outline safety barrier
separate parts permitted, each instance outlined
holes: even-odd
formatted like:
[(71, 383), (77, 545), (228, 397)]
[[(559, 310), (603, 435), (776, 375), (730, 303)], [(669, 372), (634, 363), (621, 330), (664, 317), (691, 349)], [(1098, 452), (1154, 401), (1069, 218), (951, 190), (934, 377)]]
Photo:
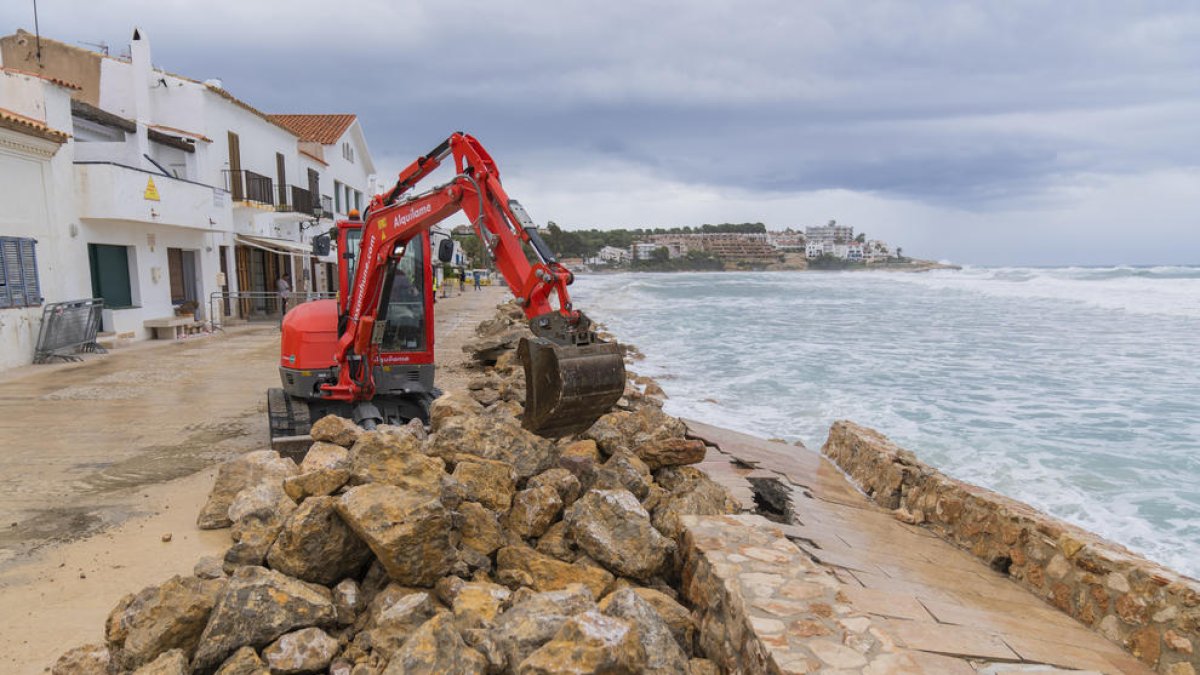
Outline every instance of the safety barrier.
[(78, 353), (108, 353), (95, 342), (101, 323), (103, 299), (93, 298), (48, 304), (44, 306), (39, 335), (33, 362), (37, 364), (48, 363), (56, 359), (67, 361), (79, 361)]

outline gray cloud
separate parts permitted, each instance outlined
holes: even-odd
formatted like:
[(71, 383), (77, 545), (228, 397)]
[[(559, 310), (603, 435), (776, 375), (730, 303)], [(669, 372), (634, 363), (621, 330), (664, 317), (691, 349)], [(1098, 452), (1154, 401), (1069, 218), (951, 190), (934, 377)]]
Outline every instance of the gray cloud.
[[(612, 210), (587, 198), (622, 182), (599, 167), (611, 167), (677, 188), (720, 194), (748, 209), (738, 220), (764, 220), (771, 209), (754, 203), (822, 205), (818, 197), (831, 191), (858, 195), (863, 213), (885, 221), (859, 225), (897, 232), (915, 253), (1005, 262), (988, 231), (962, 231), (964, 221), (986, 229), (1006, 215), (1074, 233), (1077, 218), (1095, 219), (1096, 183), (1130, 186), (1129, 200), (1157, 191), (1140, 181), (1147, 176), (1200, 174), (1200, 127), (1200, 10), (1181, 3), (1105, 0), (1071, 3), (810, 2), (764, 1), (729, 3), (660, 0), (646, 3), (542, 2), (347, 2), (334, 6), (324, 1), (195, 3), (116, 0), (105, 3), (41, 3), (43, 33), (67, 41), (107, 41), (119, 52), (135, 22), (147, 30), (159, 66), (197, 78), (220, 77), (232, 92), (269, 111), (351, 111), (360, 114), (381, 168), (390, 172), (455, 129), (468, 130), (486, 142), (505, 170), (566, 213), (558, 221), (596, 222)], [(1152, 262), (1122, 258), (1130, 249), (1098, 236), (1077, 262)], [(1181, 207), (1158, 225), (1165, 236), (1182, 236), (1199, 252), (1194, 216)], [(841, 197), (778, 225), (819, 221), (853, 209)], [(687, 224), (694, 212), (681, 207), (673, 214), (646, 203), (647, 222), (618, 224)], [(577, 186), (578, 200), (544, 189), (563, 173), (585, 175), (593, 184)], [(26, 3), (10, 2), (0, 9), (0, 25), (32, 27)], [(910, 203), (921, 224), (867, 206)], [(1031, 246), (1017, 247), (1011, 258), (1030, 257)], [(1187, 183), (1164, 179), (1163, 190)]]

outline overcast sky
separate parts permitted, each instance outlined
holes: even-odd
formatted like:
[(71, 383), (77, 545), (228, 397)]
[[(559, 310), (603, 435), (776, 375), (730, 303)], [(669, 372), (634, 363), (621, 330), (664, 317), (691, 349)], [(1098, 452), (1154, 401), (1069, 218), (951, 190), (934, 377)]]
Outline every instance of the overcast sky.
[[(389, 175), (457, 129), (476, 135), (495, 156), (508, 189), (539, 222), (554, 220), (564, 227), (646, 227), (760, 220), (777, 229), (838, 221), (902, 246), (907, 254), (977, 264), (1200, 264), (1200, 4), (1188, 2), (1069, 1), (924, 2), (706, 1), (583, 2), (571, 0), (502, 2), (187, 0), (39, 0), (42, 35), (70, 42), (107, 42), (116, 56), (125, 50), (134, 24), (146, 30), (157, 66), (199, 79), (220, 78), (229, 91), (268, 112), (353, 112), (360, 116), (380, 172)], [(33, 29), (32, 0), (0, 2), (0, 30)]]

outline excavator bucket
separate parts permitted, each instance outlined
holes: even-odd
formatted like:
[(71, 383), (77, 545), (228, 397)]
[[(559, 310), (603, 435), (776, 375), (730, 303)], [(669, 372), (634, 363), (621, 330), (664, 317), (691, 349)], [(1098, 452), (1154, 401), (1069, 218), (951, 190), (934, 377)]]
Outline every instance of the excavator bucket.
[(522, 338), (517, 353), (524, 366), (526, 378), (526, 396), (523, 426), (534, 433), (549, 438), (557, 438), (586, 430), (601, 416), (608, 413), (624, 392), (625, 374), (623, 356), (618, 344), (612, 342), (575, 346), (564, 346), (543, 338)]

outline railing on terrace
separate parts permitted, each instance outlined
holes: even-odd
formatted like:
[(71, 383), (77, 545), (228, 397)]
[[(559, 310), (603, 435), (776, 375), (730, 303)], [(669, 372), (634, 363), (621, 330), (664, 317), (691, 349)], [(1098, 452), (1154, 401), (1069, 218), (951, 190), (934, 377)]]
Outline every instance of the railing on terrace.
[(273, 183), (270, 178), (248, 170), (224, 170), (227, 189), (231, 192), (234, 202), (249, 201), (267, 205), (275, 205)]

